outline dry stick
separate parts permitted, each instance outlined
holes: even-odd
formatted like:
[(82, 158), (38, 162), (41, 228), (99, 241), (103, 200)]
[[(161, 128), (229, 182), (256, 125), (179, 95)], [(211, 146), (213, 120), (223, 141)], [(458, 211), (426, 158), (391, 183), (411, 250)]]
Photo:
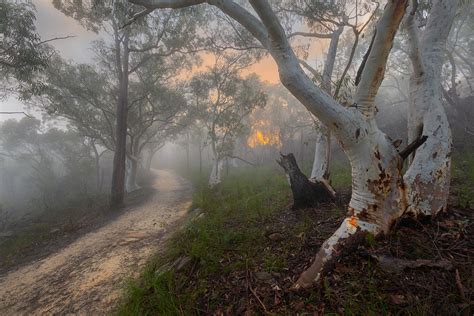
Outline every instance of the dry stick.
[(242, 158), (238, 156), (230, 155), (226, 155), (227, 158), (231, 158), (240, 160), (248, 164), (253, 166), (257, 166), (257, 165)]
[(249, 288), (251, 292), (255, 297), (258, 301), (262, 307), (265, 313), (269, 313), (268, 312), (265, 305), (264, 304), (253, 289), (251, 288), (253, 287), (249, 287)]
[(0, 114), (22, 114), (30, 118), (34, 118), (33, 117), (25, 112), (19, 111), (1, 111)]
[(69, 36), (56, 37), (45, 40), (40, 42), (34, 45), (37, 46), (53, 41), (60, 40), (62, 40), (71, 38), (75, 38), (77, 36), (73, 35), (67, 35)]
[(462, 285), (460, 275), (458, 269), (456, 269), (455, 272), (455, 278), (457, 287), (460, 293), (460, 295), (465, 302), (466, 300), (465, 292), (464, 290), (464, 286)]
[(399, 154), (403, 160), (404, 160), (410, 156), (414, 151), (422, 145), (423, 145), (426, 140), (427, 140), (428, 136), (424, 135), (419, 137), (411, 143), (403, 150), (400, 152), (399, 153)]

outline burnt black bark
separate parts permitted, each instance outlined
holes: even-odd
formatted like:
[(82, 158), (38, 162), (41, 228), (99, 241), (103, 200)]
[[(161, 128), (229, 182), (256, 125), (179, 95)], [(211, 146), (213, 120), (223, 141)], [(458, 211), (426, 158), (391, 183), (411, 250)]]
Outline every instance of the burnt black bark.
[(335, 198), (324, 182), (311, 182), (301, 171), (293, 154), (290, 153), (287, 155), (280, 154), (281, 158), (277, 162), (285, 171), (288, 177), (293, 195), (293, 209), (300, 209), (308, 207), (314, 207), (324, 203), (334, 202)]

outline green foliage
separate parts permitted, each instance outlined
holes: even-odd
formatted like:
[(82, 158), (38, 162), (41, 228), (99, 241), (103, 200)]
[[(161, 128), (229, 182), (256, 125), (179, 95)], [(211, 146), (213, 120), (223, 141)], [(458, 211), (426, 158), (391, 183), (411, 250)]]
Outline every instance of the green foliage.
[(48, 52), (49, 48), (41, 42), (40, 36), (36, 33), (35, 18), (35, 6), (29, 1), (22, 1), (4, 0), (0, 2), (0, 81), (4, 87), (0, 91), (1, 94), (12, 91), (18, 91), (21, 98), (28, 98), (33, 94), (39, 94), (42, 90), (43, 86), (37, 79), (37, 75), (46, 68), (48, 60)]
[[(250, 168), (238, 173), (232, 173), (224, 179), (217, 190), (213, 191), (207, 187), (206, 177), (199, 177), (196, 172), (191, 176), (196, 188), (193, 201), (193, 208), (199, 208), (204, 214), (201, 218), (191, 221), (185, 228), (174, 235), (165, 254), (153, 260), (143, 274), (139, 283), (132, 282), (128, 289), (126, 301), (119, 313), (123, 315), (167, 315), (192, 313), (193, 302), (206, 287), (206, 276), (219, 271), (219, 261), (229, 251), (239, 255), (237, 259), (221, 273), (231, 273), (233, 268), (251, 267), (252, 263), (248, 258), (256, 257), (259, 250), (256, 246), (264, 237), (264, 231), (257, 225), (284, 207), (288, 200), (290, 192), (286, 181), (282, 174), (270, 168)], [(172, 272), (156, 273), (157, 268), (182, 256), (190, 257), (199, 267), (199, 283), (192, 289), (186, 289), (187, 279), (181, 274), (173, 274)], [(266, 271), (280, 271), (285, 264), (277, 258), (266, 258), (264, 264)]]
[(261, 83), (257, 76), (242, 77), (240, 72), (252, 63), (252, 58), (246, 53), (239, 54), (215, 54), (215, 64), (204, 72), (196, 74), (191, 80), (188, 91), (192, 106), (191, 111), (196, 119), (200, 121), (206, 128), (213, 148), (214, 154), (221, 158), (225, 156), (232, 156), (235, 139), (244, 133), (247, 127), (244, 121), (256, 108), (261, 108), (265, 106), (267, 97), (263, 91)]

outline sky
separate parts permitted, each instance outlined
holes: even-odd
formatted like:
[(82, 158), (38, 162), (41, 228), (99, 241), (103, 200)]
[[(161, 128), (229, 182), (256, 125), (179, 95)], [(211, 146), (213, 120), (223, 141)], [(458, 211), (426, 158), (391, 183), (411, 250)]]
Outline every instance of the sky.
[[(72, 36), (75, 37), (62, 40), (57, 40), (49, 43), (58, 50), (62, 57), (80, 63), (86, 63), (91, 61), (92, 55), (90, 48), (92, 41), (99, 39), (101, 35), (84, 29), (78, 22), (55, 9), (52, 4), (52, 0), (32, 0), (37, 9), (36, 20), (37, 30), (42, 39), (45, 40), (57, 37)], [(256, 73), (264, 81), (275, 84), (279, 82), (279, 78), (277, 68), (275, 62), (269, 57), (262, 60), (248, 69), (247, 73)], [(27, 109), (23, 103), (15, 98), (12, 97), (5, 100), (0, 100), (0, 111), (24, 111), (39, 118), (39, 114)], [(0, 115), (0, 121), (12, 118), (20, 119), (24, 116), (20, 114), (16, 115)], [(324, 46), (324, 40), (322, 43), (315, 45), (314, 51), (316, 55), (320, 55)]]

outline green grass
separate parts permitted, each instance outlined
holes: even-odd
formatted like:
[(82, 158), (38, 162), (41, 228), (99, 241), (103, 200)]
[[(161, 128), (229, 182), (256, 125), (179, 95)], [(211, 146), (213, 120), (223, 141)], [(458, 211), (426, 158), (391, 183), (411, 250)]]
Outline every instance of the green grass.
[[(195, 306), (206, 305), (212, 310), (217, 307), (214, 303), (219, 298), (209, 297), (209, 293), (223, 293), (224, 288), (214, 292), (212, 280), (221, 277), (234, 277), (235, 273), (247, 270), (286, 274), (285, 270), (289, 265), (286, 260), (303, 247), (297, 236), (311, 232), (315, 236), (320, 236), (319, 229), (311, 219), (304, 216), (283, 231), (287, 235), (277, 254), (265, 249), (268, 239), (265, 235), (266, 224), (291, 202), (291, 192), (282, 170), (261, 167), (242, 170), (225, 175), (222, 185), (216, 190), (210, 190), (207, 186), (208, 169), (202, 177), (196, 171), (187, 176), (194, 184), (193, 209), (199, 208), (205, 215), (197, 221), (191, 221), (171, 238), (166, 251), (152, 260), (137, 281), (132, 281), (128, 287), (124, 303), (117, 313), (121, 315), (177, 315), (202, 314), (207, 312), (197, 310)], [(384, 284), (375, 268), (370, 266), (370, 260), (368, 266), (363, 268), (367, 272), (362, 287), (359, 279), (347, 279), (343, 287), (345, 300), (340, 304), (347, 315), (374, 315), (396, 311), (400, 308), (390, 303), (390, 287)], [(455, 190), (457, 195), (464, 198), (469, 202), (473, 201), (474, 175), (474, 156), (461, 159), (453, 159), (453, 182), (458, 183)], [(350, 188), (351, 180), (349, 167), (341, 164), (332, 166), (331, 175), (333, 186), (337, 189)], [(182, 271), (176, 272), (172, 270), (162, 273), (162, 267), (183, 257), (191, 258), (191, 264)], [(337, 301), (338, 294), (327, 281), (323, 287), (322, 297), (326, 302)], [(305, 300), (308, 305), (320, 301), (316, 292), (311, 292)], [(345, 210), (335, 209), (327, 211), (324, 216), (329, 218), (342, 214)], [(369, 235), (366, 239), (367, 247), (373, 247), (377, 244), (374, 236)], [(409, 311), (417, 315), (430, 308), (420, 306), (418, 313), (415, 307), (409, 307)], [(202, 297), (207, 297), (210, 301), (201, 302)], [(420, 247), (414, 246), (413, 254)], [(380, 289), (381, 284), (385, 286), (385, 290)], [(421, 253), (414, 258), (423, 257)], [(224, 260), (227, 264), (220, 264)], [(333, 310), (328, 306), (328, 311)]]
[[(258, 247), (254, 247), (264, 236), (264, 230), (258, 225), (287, 205), (290, 197), (290, 190), (284, 174), (273, 169), (260, 167), (247, 169), (227, 175), (217, 190), (210, 190), (207, 186), (207, 179), (194, 173), (190, 177), (196, 186), (193, 201), (193, 209), (200, 208), (204, 213), (203, 217), (190, 223), (172, 237), (165, 253), (153, 259), (145, 270), (138, 282), (132, 282), (128, 289), (125, 303), (119, 311), (119, 315), (169, 315), (193, 313), (193, 304), (206, 288), (206, 277), (216, 273), (220, 266), (219, 260), (227, 257), (229, 250), (238, 257), (222, 273), (230, 273), (235, 269), (245, 267), (253, 263), (248, 258), (257, 257)], [(191, 258), (193, 263), (199, 267), (195, 273), (199, 274), (198, 283), (188, 287), (189, 280), (185, 274), (172, 272), (160, 273), (155, 272), (158, 268), (183, 256)], [(281, 270), (284, 264), (277, 258), (266, 258), (265, 267), (268, 272)]]
[(463, 155), (459, 154), (453, 157), (452, 168), (452, 190), (453, 194), (457, 197), (459, 205), (463, 207), (474, 207), (474, 152), (470, 152)]

